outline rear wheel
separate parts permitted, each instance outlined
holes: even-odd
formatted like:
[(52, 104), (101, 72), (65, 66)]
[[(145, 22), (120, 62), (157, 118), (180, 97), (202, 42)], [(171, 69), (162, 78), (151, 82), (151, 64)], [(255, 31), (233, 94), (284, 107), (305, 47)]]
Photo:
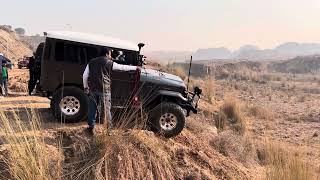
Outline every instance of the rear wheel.
[(83, 120), (87, 118), (88, 112), (88, 103), (89, 101), (87, 95), (80, 89), (76, 87), (66, 86), (68, 87), (61, 88), (54, 93), (51, 102), (52, 100), (52, 108), (54, 112), (55, 116), (58, 120), (62, 120), (64, 122), (78, 122)]
[(164, 102), (155, 107), (149, 114), (149, 123), (151, 127), (151, 128), (154, 132), (165, 136), (166, 137), (172, 137), (177, 135), (183, 130), (185, 123), (185, 117), (183, 109), (178, 105), (174, 103), (166, 102)]

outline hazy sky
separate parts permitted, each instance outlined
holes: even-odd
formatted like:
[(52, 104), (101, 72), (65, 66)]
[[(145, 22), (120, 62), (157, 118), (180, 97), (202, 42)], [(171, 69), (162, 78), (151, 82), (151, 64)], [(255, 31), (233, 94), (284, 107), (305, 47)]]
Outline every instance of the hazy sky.
[(246, 44), (253, 44), (263, 48), (271, 48), (281, 43), (289, 41), (304, 42), (320, 42), (320, 0), (49, 0), (0, 0), (1, 7), (0, 24), (10, 24), (16, 27), (24, 27), (29, 34), (41, 33), (50, 30), (69, 30), (99, 33), (137, 42), (145, 42), (148, 50), (195, 50), (199, 48), (219, 47), (223, 46), (234, 49)]

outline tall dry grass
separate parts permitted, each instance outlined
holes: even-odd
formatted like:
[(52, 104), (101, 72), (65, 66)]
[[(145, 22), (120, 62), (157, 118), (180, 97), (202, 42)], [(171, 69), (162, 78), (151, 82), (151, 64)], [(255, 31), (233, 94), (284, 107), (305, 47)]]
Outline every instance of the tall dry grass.
[(302, 157), (298, 150), (293, 152), (290, 151), (285, 147), (279, 143), (274, 142), (270, 141), (266, 141), (264, 153), (262, 160), (266, 162), (267, 168), (267, 175), (266, 179), (271, 180), (311, 180), (315, 178), (312, 170), (310, 166), (304, 162)]
[(214, 101), (215, 89), (215, 82), (213, 77), (211, 76), (207, 76), (204, 81), (204, 82), (201, 87), (203, 89), (203, 93), (204, 99), (208, 101), (211, 105)]
[(252, 137), (246, 135), (244, 136), (240, 136), (229, 130), (230, 131), (225, 131), (220, 133), (220, 134), (210, 141), (210, 145), (220, 153), (228, 157), (232, 157), (245, 164), (253, 164), (256, 158), (255, 148), (253, 143), (252, 141)]
[(88, 146), (80, 153), (78, 153), (73, 162), (67, 168), (68, 173), (63, 178), (76, 180), (79, 179), (89, 180), (94, 179), (100, 180), (111, 179), (143, 179), (147, 178), (164, 179), (174, 179), (175, 175), (173, 168), (170, 161), (170, 154), (167, 154), (160, 141), (156, 140), (147, 134), (137, 130), (126, 132), (116, 130), (116, 132), (109, 136), (105, 134), (101, 134), (97, 136), (94, 142)]
[(229, 127), (236, 132), (242, 135), (245, 134), (246, 128), (246, 118), (244, 114), (241, 109), (241, 104), (238, 99), (231, 97), (229, 97), (225, 99), (224, 103), (220, 109), (220, 110), (216, 119), (215, 120), (215, 124), (218, 130), (220, 131), (224, 130), (228, 127)]
[(274, 119), (275, 115), (276, 114), (265, 107), (261, 105), (247, 104), (246, 103), (246, 108), (248, 111), (249, 115), (253, 116), (269, 121)]
[(48, 149), (45, 143), (43, 134), (41, 132), (41, 124), (39, 115), (34, 110), (28, 111), (28, 122), (23, 122), (19, 117), (16, 112), (12, 112), (13, 118), (9, 118), (2, 110), (0, 113), (0, 131), (1, 139), (6, 146), (8, 153), (4, 156), (2, 160), (6, 165), (9, 178), (20, 180), (26, 180), (35, 179), (39, 180), (60, 179), (61, 175), (61, 159), (53, 157), (55, 154)]

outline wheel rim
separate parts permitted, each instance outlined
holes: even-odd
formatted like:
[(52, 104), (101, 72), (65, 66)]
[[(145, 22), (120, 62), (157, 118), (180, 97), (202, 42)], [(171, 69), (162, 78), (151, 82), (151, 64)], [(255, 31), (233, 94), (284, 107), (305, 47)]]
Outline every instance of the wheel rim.
[(162, 129), (166, 131), (170, 131), (176, 128), (177, 124), (177, 118), (174, 114), (170, 113), (166, 113), (161, 116), (159, 121), (161, 129)]
[(74, 115), (78, 113), (80, 109), (80, 102), (76, 97), (72, 96), (67, 96), (62, 98), (59, 105), (60, 107), (61, 112), (65, 114), (66, 115), (70, 116)]

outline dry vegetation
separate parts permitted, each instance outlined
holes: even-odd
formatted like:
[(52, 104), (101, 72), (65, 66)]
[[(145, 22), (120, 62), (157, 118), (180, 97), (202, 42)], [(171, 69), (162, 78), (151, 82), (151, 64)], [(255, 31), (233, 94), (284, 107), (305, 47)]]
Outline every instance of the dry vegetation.
[[(136, 129), (127, 129), (123, 127), (112, 130), (112, 134), (108, 137), (103, 127), (99, 125), (97, 135), (93, 139), (83, 131), (85, 124), (69, 125), (55, 123), (49, 126), (52, 117), (42, 114), (50, 114), (47, 110), (39, 111), (38, 100), (31, 99), (25, 104), (32, 104), (31, 101), (36, 101), (37, 109), (25, 109), (26, 115), (22, 117), (20, 110), (14, 110), (5, 106), (0, 106), (1, 111), (0, 150), (0, 179), (8, 178), (17, 179), (270, 179), (307, 180), (320, 178), (320, 159), (319, 114), (320, 96), (316, 92), (318, 78), (311, 76), (278, 74), (265, 71), (261, 73), (253, 70), (241, 68), (233, 72), (232, 69), (224, 70), (228, 75), (223, 78), (215, 76), (206, 76), (202, 78), (192, 78), (191, 87), (198, 85), (204, 90), (203, 99), (199, 105), (200, 113), (187, 119), (186, 127), (180, 135), (171, 139), (166, 139), (148, 131)], [(178, 75), (186, 81), (187, 73), (183, 68), (164, 67), (157, 64), (152, 64), (156, 67)], [(25, 79), (16, 78), (11, 81), (17, 81), (26, 86)], [(14, 70), (13, 74), (24, 74), (26, 70)], [(11, 103), (3, 99), (3, 104), (22, 103), (24, 101)], [(11, 92), (20, 91), (11, 86)], [(252, 72), (238, 72), (243, 70)], [(294, 117), (300, 121), (293, 121)], [(255, 64), (255, 68), (260, 67)]]
[(0, 120), (1, 124), (0, 128), (1, 138), (4, 144), (3, 148), (0, 152), (3, 156), (2, 161), (4, 166), (0, 177), (3, 178), (26, 179), (59, 179), (61, 170), (61, 160), (59, 157), (60, 149), (58, 148), (53, 150), (45, 143), (43, 133), (40, 126), (40, 119), (34, 110), (28, 113), (29, 118), (30, 121), (25, 124), (21, 122), (21, 120), (17, 114), (13, 111), (13, 117), (9, 118), (2, 110), (0, 113)]
[(304, 162), (299, 151), (299, 149), (292, 152), (287, 150), (284, 146), (279, 143), (270, 141), (266, 141), (265, 144), (264, 154), (261, 160), (266, 163), (267, 167), (267, 175), (266, 179), (274, 180), (275, 179), (284, 179), (301, 180), (305, 180), (314, 179), (313, 172), (312, 168), (308, 164)]
[(228, 97), (224, 102), (218, 114), (218, 116), (215, 121), (215, 124), (218, 130), (223, 130), (227, 128), (225, 127), (230, 127), (235, 132), (241, 135), (245, 134), (246, 128), (246, 118), (243, 113), (241, 109), (241, 106), (238, 100), (234, 98)]

